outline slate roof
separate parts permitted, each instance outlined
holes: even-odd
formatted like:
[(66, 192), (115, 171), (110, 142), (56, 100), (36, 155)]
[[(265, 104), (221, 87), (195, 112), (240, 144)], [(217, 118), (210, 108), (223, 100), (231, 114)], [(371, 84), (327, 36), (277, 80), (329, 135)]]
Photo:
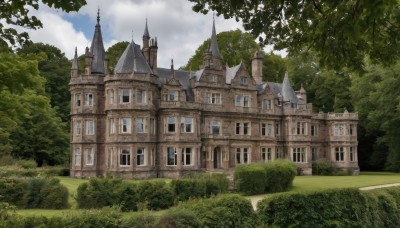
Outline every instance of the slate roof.
[(133, 39), (132, 41), (127, 47), (121, 57), (120, 57), (114, 70), (114, 73), (130, 73), (134, 72), (139, 73), (152, 73), (152, 71), (148, 63), (144, 57), (140, 49), (140, 46), (134, 43)]
[(101, 31), (100, 20), (99, 12), (98, 10), (97, 23), (95, 27), (95, 30), (93, 38), (91, 45), (90, 52), (91, 52), (93, 56), (92, 65), (92, 73), (99, 74), (104, 74), (104, 65), (105, 51), (103, 43), (102, 35)]
[(286, 71), (285, 76), (282, 85), (282, 91), (281, 93), (283, 97), (283, 101), (288, 101), (291, 103), (296, 103), (298, 102), (298, 98), (295, 93), (293, 89), (290, 84), (289, 77), (288, 79), (288, 74)]
[(213, 25), (211, 39), (211, 43), (209, 48), (209, 52), (211, 52), (213, 57), (220, 59), (222, 59), (218, 46), (216, 34), (215, 23), (214, 19), (213, 21)]
[[(183, 88), (186, 92), (187, 97), (187, 101), (194, 101), (194, 94), (192, 89), (190, 85), (190, 73), (189, 71), (175, 70), (175, 78), (179, 81)], [(159, 84), (161, 88), (166, 83), (169, 78), (171, 73), (171, 69), (165, 68), (157, 68), (159, 79)]]
[(239, 65), (234, 66), (230, 68), (231, 67), (226, 67), (226, 84), (231, 84), (232, 79), (235, 77), (242, 64), (241, 62)]

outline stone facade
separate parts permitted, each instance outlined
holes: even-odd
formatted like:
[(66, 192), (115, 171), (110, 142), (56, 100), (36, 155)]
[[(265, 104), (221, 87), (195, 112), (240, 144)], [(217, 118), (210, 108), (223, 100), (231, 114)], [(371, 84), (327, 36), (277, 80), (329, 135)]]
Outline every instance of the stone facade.
[(293, 90), (287, 75), (282, 83), (262, 82), (262, 52), (255, 53), (252, 62), (252, 76), (242, 63), (233, 67), (222, 66), (215, 31), (213, 24), (210, 49), (204, 54), (204, 63), (200, 71), (192, 72), (174, 70), (172, 63), (170, 69), (157, 68), (157, 38), (151, 39), (146, 25), (143, 37), (143, 49), (132, 41), (127, 48), (115, 67), (113, 73), (109, 72), (101, 35), (101, 30), (98, 18), (92, 45), (90, 49), (86, 49), (84, 74), (78, 74), (77, 53), (72, 63), (70, 84), (71, 100), (71, 177), (86, 177), (103, 175), (113, 173), (130, 178), (177, 177), (190, 172), (210, 171), (231, 172), (237, 164), (260, 162), (267, 162), (277, 159), (290, 159), (300, 167), (304, 175), (310, 175), (312, 171), (312, 162), (322, 158), (330, 161), (337, 167), (358, 172), (357, 149), (357, 113), (314, 113), (303, 88), (298, 91)]

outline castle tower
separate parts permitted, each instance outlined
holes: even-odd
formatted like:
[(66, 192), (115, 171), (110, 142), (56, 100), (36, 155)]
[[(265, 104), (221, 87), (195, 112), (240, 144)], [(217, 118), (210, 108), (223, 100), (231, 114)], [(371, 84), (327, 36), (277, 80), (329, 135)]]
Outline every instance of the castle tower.
[(105, 59), (105, 54), (100, 24), (100, 16), (98, 11), (97, 17), (97, 21), (90, 50), (87, 46), (85, 53), (85, 72), (79, 76), (78, 71), (78, 65), (77, 50), (75, 50), (75, 56), (72, 62), (70, 86), (71, 98), (71, 147), (72, 151), (71, 162), (71, 175), (77, 177), (94, 176), (103, 174), (104, 168), (104, 121), (105, 117), (104, 112), (104, 89)]

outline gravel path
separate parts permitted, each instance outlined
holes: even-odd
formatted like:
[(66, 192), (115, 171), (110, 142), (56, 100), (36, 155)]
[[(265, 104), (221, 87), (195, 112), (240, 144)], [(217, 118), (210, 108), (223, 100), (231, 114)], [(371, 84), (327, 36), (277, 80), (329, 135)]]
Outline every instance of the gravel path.
[[(371, 190), (376, 189), (389, 187), (393, 187), (400, 186), (400, 183), (396, 183), (392, 184), (388, 184), (382, 185), (371, 186), (359, 188), (361, 190)], [(257, 208), (257, 203), (265, 197), (267, 195), (258, 195), (254, 196), (250, 196), (249, 199), (250, 199), (254, 210), (258, 209)]]

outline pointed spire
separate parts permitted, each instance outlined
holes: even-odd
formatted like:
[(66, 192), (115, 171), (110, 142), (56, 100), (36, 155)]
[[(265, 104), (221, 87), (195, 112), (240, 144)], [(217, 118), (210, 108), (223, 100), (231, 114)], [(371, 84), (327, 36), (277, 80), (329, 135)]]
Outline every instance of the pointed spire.
[(171, 59), (171, 78), (175, 78), (175, 74), (174, 67), (173, 59)]
[(283, 100), (292, 103), (297, 103), (298, 99), (292, 87), (291, 86), (288, 75), (288, 73), (286, 70), (284, 78), (282, 85), (282, 92)]
[(102, 36), (100, 22), (100, 9), (98, 9), (97, 16), (97, 23), (95, 27), (95, 30), (91, 46), (90, 51), (93, 56), (92, 65), (92, 73), (104, 74), (104, 62), (105, 50), (104, 48)]
[(78, 68), (78, 60), (77, 51), (77, 47), (75, 47), (75, 51), (74, 60), (73, 58), (72, 63), (71, 70), (77, 70)]
[(146, 19), (145, 28), (144, 32), (143, 37), (150, 38), (149, 31), (148, 32), (147, 18)]
[(213, 15), (213, 23), (211, 39), (211, 43), (210, 45), (209, 52), (211, 52), (213, 57), (220, 59), (222, 59), (222, 58), (219, 51), (217, 40), (215, 25), (215, 20)]

